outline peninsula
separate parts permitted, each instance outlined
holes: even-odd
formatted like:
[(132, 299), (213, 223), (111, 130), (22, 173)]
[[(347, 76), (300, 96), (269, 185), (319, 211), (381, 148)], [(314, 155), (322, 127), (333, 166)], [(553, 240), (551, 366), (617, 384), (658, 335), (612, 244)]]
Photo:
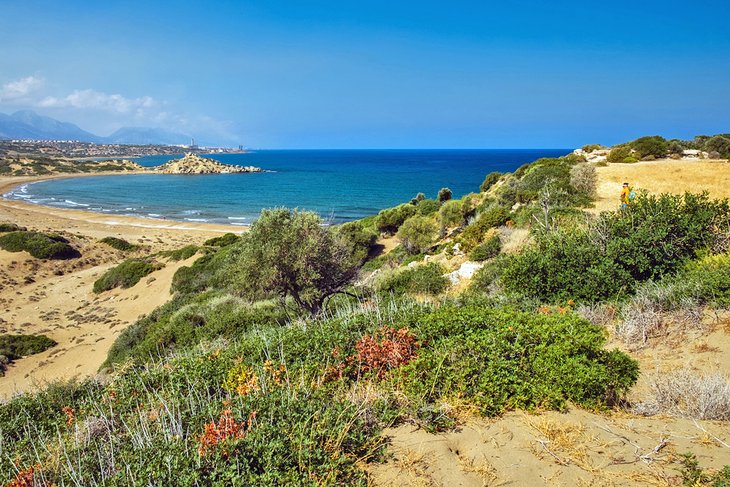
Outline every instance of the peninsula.
[(151, 169), (155, 172), (165, 174), (223, 174), (263, 172), (263, 169), (252, 166), (244, 166), (223, 164), (213, 159), (205, 158), (191, 152), (187, 152), (182, 158), (169, 161), (162, 165)]

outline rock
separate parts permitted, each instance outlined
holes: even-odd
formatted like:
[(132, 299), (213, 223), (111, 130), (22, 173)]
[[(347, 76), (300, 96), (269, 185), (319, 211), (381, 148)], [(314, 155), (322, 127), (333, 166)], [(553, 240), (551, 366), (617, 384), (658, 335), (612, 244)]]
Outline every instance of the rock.
[(477, 271), (483, 267), (483, 263), (467, 261), (462, 264), (459, 269), (445, 275), (451, 282), (454, 285), (458, 284), (462, 279), (471, 279)]
[(180, 159), (172, 160), (161, 166), (155, 168), (155, 172), (166, 174), (221, 174), (262, 172), (262, 169), (254, 166), (240, 166), (223, 164), (215, 160), (201, 157), (193, 153), (186, 153), (184, 157)]

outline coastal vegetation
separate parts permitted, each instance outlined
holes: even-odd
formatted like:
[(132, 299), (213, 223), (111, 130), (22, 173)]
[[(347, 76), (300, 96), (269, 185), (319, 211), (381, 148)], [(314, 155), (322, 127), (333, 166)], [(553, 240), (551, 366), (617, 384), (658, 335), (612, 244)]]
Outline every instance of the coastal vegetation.
[(27, 252), (32, 256), (39, 259), (71, 259), (80, 257), (81, 254), (75, 248), (70, 245), (68, 240), (62, 236), (55, 234), (48, 234), (30, 231), (11, 231), (0, 236), (0, 248), (10, 252), (19, 252), (23, 251)]
[[(365, 465), (386, 459), (388, 445), (382, 430), (408, 422), (429, 431), (451, 431), (470, 416), (496, 417), (517, 409), (535, 412), (578, 408), (605, 413), (615, 410), (637, 415), (666, 414), (701, 419), (730, 419), (730, 385), (723, 375), (707, 376), (688, 369), (646, 378), (650, 391), (639, 400), (628, 399), (641, 371), (633, 352), (666, 334), (676, 319), (702, 333), (711, 314), (725, 313), (730, 306), (730, 203), (701, 194), (667, 195), (639, 194), (628, 208), (594, 215), (586, 212), (596, 196), (595, 164), (574, 153), (564, 157), (539, 159), (512, 172), (487, 174), (479, 192), (457, 198), (443, 190), (433, 199), (421, 193), (409, 201), (359, 221), (330, 227), (315, 213), (281, 208), (266, 210), (244, 235), (228, 234), (157, 256), (180, 261), (198, 255), (194, 262), (177, 270), (172, 281), (172, 299), (122, 331), (112, 346), (100, 376), (54, 386), (0, 404), (0, 438), (7, 454), (0, 455), (0, 483), (26, 479), (47, 485), (79, 482), (91, 485), (218, 484), (284, 485), (289, 484), (369, 485)], [(94, 283), (94, 292), (133, 285), (160, 265), (151, 259), (128, 259)], [(672, 149), (674, 143), (649, 136), (628, 144), (624, 157), (648, 158)], [(724, 480), (725, 473), (706, 472), (689, 453), (680, 466), (684, 480), (701, 484)]]
[(138, 283), (142, 278), (165, 266), (150, 259), (139, 259), (135, 258), (126, 260), (120, 264), (110, 269), (94, 282), (93, 288), (93, 292), (98, 294), (118, 287), (125, 288), (131, 287)]
[(138, 245), (132, 244), (126, 240), (119, 238), (110, 236), (101, 239), (100, 242), (105, 244), (113, 248), (125, 252), (135, 251), (140, 247)]
[(44, 335), (24, 335), (0, 334), (0, 377), (4, 375), (7, 365), (20, 358), (42, 352), (58, 344), (53, 340)]

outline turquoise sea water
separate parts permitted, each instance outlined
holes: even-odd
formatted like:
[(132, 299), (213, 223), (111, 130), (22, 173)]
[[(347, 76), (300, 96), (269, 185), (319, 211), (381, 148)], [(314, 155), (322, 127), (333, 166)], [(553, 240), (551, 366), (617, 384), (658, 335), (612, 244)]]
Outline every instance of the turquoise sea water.
[[(456, 197), (477, 191), (486, 174), (493, 171), (512, 171), (521, 165), (541, 157), (554, 157), (567, 154), (571, 149), (529, 150), (329, 150), (261, 151), (243, 154), (217, 154), (207, 156), (228, 164), (255, 165), (268, 171), (263, 173), (206, 175), (119, 175), (45, 181), (22, 186), (3, 196), (44, 205), (83, 209), (109, 214), (117, 214), (184, 221), (247, 225), (254, 221), (262, 208), (285, 206), (317, 211), (325, 218), (340, 222), (375, 214), (380, 210), (409, 200), (420, 191), (433, 198), (441, 187), (449, 187)], [(175, 157), (155, 156), (138, 159), (139, 163), (146, 166), (160, 165)]]

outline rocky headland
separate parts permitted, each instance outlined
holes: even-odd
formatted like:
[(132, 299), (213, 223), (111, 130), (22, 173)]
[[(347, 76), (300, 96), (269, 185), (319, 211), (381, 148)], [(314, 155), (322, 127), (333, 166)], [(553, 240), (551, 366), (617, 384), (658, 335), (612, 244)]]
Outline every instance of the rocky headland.
[(155, 172), (166, 174), (217, 174), (246, 173), (263, 172), (263, 169), (252, 166), (243, 166), (223, 164), (213, 159), (205, 158), (193, 153), (186, 153), (183, 158), (172, 160), (154, 169)]

